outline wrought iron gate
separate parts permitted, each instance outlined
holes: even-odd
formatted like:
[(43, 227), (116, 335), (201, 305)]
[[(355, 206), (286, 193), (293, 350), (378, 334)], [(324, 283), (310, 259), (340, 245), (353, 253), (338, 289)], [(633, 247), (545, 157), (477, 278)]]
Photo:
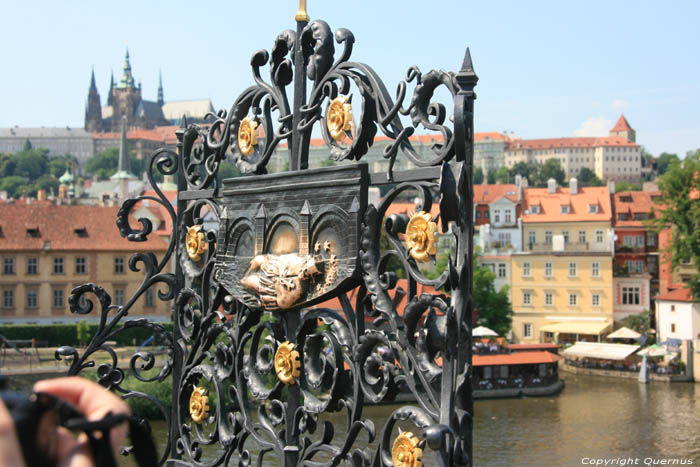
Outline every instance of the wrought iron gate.
[[(157, 194), (125, 201), (120, 210), (116, 225), (129, 241), (144, 241), (153, 228), (148, 220), (140, 219), (139, 229), (129, 224), (129, 216), (144, 199), (160, 204), (170, 215), (174, 228), (169, 248), (163, 259), (149, 253), (134, 254), (128, 266), (146, 273), (140, 289), (122, 306), (113, 305), (104, 289), (91, 283), (76, 288), (69, 299), (72, 312), (90, 314), (93, 304), (81, 297), (96, 294), (101, 306), (100, 327), (83, 355), (66, 346), (56, 356), (73, 356), (71, 375), (94, 365), (95, 352), (109, 352), (112, 362), (98, 366), (99, 382), (129, 398), (145, 398), (160, 408), (169, 426), (169, 438), (161, 463), (195, 465), (339, 465), (422, 465), (471, 465), (472, 445), (471, 346), (473, 90), (477, 81), (467, 49), (460, 72), (431, 71), (426, 74), (411, 66), (392, 99), (379, 76), (366, 64), (350, 61), (355, 38), (347, 28), (333, 32), (325, 21), (309, 21), (303, 8), (299, 8), (296, 31), (288, 30), (277, 36), (271, 51), (256, 51), (251, 60), (254, 83), (241, 94), (230, 109), (210, 116), (210, 125), (183, 124), (178, 133), (178, 153), (165, 149), (153, 153), (147, 175)], [(143, 381), (173, 380), (173, 406), (170, 412), (152, 395), (123, 388), (124, 373), (113, 350), (106, 344), (115, 334), (132, 327), (148, 327), (167, 341), (168, 355), (160, 367), (153, 352), (139, 351), (130, 358), (130, 372)], [(150, 287), (160, 287), (159, 299), (173, 301), (173, 332), (151, 321), (128, 319), (128, 312)], [(363, 416), (366, 405), (406, 397), (416, 401), (394, 410), (383, 428)], [(308, 170), (309, 143), (316, 124), (334, 166)], [(389, 141), (382, 155), (388, 162), (387, 172), (372, 173), (362, 159), (374, 142), (378, 129)], [(439, 229), (450, 239), (447, 266), (437, 278), (429, 279), (421, 267), (435, 261)], [(154, 180), (157, 173), (178, 176), (177, 211), (173, 208)], [(420, 127), (438, 136), (429, 156), (418, 152), (409, 138)], [(392, 213), (391, 205), (408, 193), (416, 197), (415, 214)], [(246, 176), (220, 181), (217, 172), (228, 156)], [(288, 152), (288, 172), (266, 174), (272, 156)], [(432, 101), (437, 88), (445, 88), (454, 100), (451, 116), (443, 105)], [(368, 202), (368, 189), (378, 185), (388, 190), (376, 206)], [(345, 427), (328, 421), (328, 413), (344, 412)], [(400, 157), (410, 160), (411, 170), (393, 170)], [(398, 267), (408, 275), (403, 288), (396, 285)], [(432, 287), (432, 293), (418, 293), (418, 285)], [(269, 65), (269, 82), (262, 78), (263, 68)], [(403, 126), (400, 115), (410, 118), (411, 126)], [(174, 275), (167, 270), (170, 260), (176, 263)], [(286, 94), (293, 82), (293, 104)]]

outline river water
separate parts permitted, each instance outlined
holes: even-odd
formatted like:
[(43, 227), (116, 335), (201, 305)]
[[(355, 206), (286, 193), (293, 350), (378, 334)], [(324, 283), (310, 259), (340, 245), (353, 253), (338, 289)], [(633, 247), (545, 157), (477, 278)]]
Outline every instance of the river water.
[[(547, 466), (568, 466), (579, 465), (600, 459), (631, 459), (626, 465), (673, 465), (691, 461), (695, 465), (700, 465), (700, 385), (689, 383), (667, 383), (655, 382), (645, 385), (633, 380), (568, 375), (564, 373), (566, 388), (556, 397), (490, 400), (480, 400), (475, 403), (474, 447), (475, 465), (512, 466), (526, 465)], [(372, 418), (377, 426), (378, 433), (395, 406), (366, 407), (365, 416)], [(160, 442), (165, 439), (165, 422), (153, 422), (155, 438)], [(337, 429), (343, 426), (341, 415), (332, 415), (331, 420)], [(433, 465), (435, 459), (426, 452), (423, 465)], [(280, 465), (277, 460), (269, 458), (265, 465)], [(335, 441), (343, 440), (342, 433), (336, 433)], [(671, 460), (670, 464), (661, 461)], [(616, 465), (625, 465), (619, 461)]]

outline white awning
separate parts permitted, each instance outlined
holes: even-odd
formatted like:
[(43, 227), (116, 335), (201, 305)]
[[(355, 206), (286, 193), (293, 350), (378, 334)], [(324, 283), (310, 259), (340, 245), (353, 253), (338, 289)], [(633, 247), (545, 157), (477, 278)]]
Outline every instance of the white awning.
[(496, 332), (487, 327), (483, 326), (480, 326), (472, 330), (472, 336), (477, 337), (497, 337), (498, 335)]
[(626, 327), (623, 327), (605, 337), (612, 339), (638, 339), (641, 335), (641, 334), (633, 330)]
[(583, 358), (584, 357), (611, 360), (623, 360), (638, 350), (640, 346), (634, 345), (608, 343), (586, 342), (576, 342), (575, 344), (564, 351), (563, 355), (570, 358), (573, 357)]
[(539, 329), (543, 332), (579, 334), (592, 335), (601, 335), (606, 329), (610, 327), (610, 324), (606, 322), (583, 322), (572, 321), (568, 322), (563, 322), (545, 325)]

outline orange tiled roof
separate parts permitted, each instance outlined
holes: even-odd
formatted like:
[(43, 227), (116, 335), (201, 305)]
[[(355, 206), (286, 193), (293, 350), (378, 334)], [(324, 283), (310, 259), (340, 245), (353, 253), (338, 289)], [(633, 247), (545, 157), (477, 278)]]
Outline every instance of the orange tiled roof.
[[(172, 220), (165, 207), (164, 207), (159, 203), (152, 201), (149, 204), (148, 209), (164, 222), (163, 227), (159, 233), (165, 235), (170, 235), (172, 232)], [(177, 190), (165, 190), (163, 193), (170, 202), (174, 209), (177, 210), (176, 204), (177, 196)], [(160, 199), (154, 189), (143, 191), (142, 196), (149, 196)]]
[(473, 362), (473, 366), (511, 365), (535, 364), (548, 363), (553, 363), (557, 362), (563, 358), (548, 351), (529, 351), (525, 352), (518, 352), (507, 354), (498, 354), (472, 355)]
[[(650, 213), (661, 209), (660, 205), (654, 203), (654, 197), (662, 195), (659, 191), (628, 191), (624, 192), (615, 193), (613, 199), (613, 205), (614, 215), (613, 219), (615, 227), (647, 227), (643, 220), (634, 220), (632, 216), (636, 213)], [(629, 213), (630, 219), (622, 221), (618, 219), (620, 213)]]
[[(386, 215), (387, 216), (394, 214), (408, 214), (416, 212), (416, 207), (414, 203), (404, 202), (394, 202), (387, 208)], [(439, 203), (433, 202), (431, 209), (431, 216), (436, 216), (439, 212)]]
[(152, 130), (160, 135), (165, 144), (173, 145), (177, 144), (177, 138), (175, 133), (180, 126), (174, 125), (168, 126), (162, 126), (156, 127)]
[[(607, 187), (579, 187), (577, 195), (571, 195), (569, 188), (558, 187), (555, 193), (550, 194), (547, 188), (528, 188), (524, 189), (523, 199), (524, 203), (523, 209), (529, 211), (532, 205), (540, 205), (540, 212), (536, 214), (523, 214), (522, 218), (524, 223), (570, 222), (600, 221), (598, 222), (611, 221), (612, 217), (610, 195)], [(598, 213), (590, 213), (588, 208), (592, 204), (598, 206)], [(561, 213), (561, 205), (569, 205), (570, 213)]]
[(684, 287), (678, 289), (667, 292), (666, 294), (658, 295), (654, 298), (657, 300), (675, 301), (692, 302), (698, 302), (691, 295), (690, 289)]
[(623, 114), (621, 114), (621, 115), (614, 127), (611, 130), (611, 132), (625, 131), (632, 130), (632, 129), (628, 122)]
[(510, 200), (517, 203), (517, 186), (513, 184), (494, 184), (490, 185), (474, 185), (474, 204), (489, 204), (503, 197), (505, 197)]
[(479, 133), (474, 133), (474, 142), (480, 142), (489, 140), (502, 141), (506, 141), (506, 135), (496, 132), (483, 132)]
[[(46, 248), (55, 251), (77, 250), (82, 251), (165, 251), (168, 245), (159, 237), (151, 234), (146, 242), (130, 242), (122, 238), (116, 225), (118, 207), (33, 204), (0, 204), (0, 251), (38, 251)], [(27, 227), (38, 227), (40, 236), (32, 237), (27, 234)], [(76, 234), (75, 229), (86, 228), (87, 237), (81, 237)], [(140, 224), (132, 219), (131, 224), (135, 229), (140, 228)]]
[[(135, 129), (127, 131), (127, 139), (130, 140), (139, 140), (137, 139), (164, 142), (164, 137), (158, 131), (143, 129)], [(107, 133), (92, 133), (92, 136), (96, 139), (110, 139), (119, 140), (121, 137), (121, 133), (117, 132), (109, 132)]]
[[(419, 135), (414, 135), (409, 137), (409, 141), (425, 144), (436, 143), (441, 143), (443, 140), (442, 135), (438, 134), (423, 134)], [(505, 135), (495, 132), (474, 133), (474, 141), (477, 142), (489, 139), (498, 140), (496, 139), (504, 140), (506, 139)], [(327, 145), (323, 139), (323, 138), (310, 138), (310, 147), (319, 147)], [(393, 141), (393, 140), (385, 136), (377, 136), (373, 139), (375, 143), (386, 142)], [(282, 142), (278, 147), (283, 148), (287, 148), (287, 142)]]
[(627, 147), (639, 147), (636, 143), (631, 142), (624, 138), (616, 136), (609, 136), (605, 137), (571, 137), (538, 139), (519, 139), (510, 143), (505, 151), (511, 151), (521, 149), (541, 149), (564, 148), (591, 148), (604, 146)]

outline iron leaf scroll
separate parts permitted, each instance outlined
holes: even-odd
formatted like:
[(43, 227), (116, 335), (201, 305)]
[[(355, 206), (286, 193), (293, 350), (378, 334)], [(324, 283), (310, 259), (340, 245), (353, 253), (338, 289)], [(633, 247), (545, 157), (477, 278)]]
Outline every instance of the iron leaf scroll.
[[(151, 232), (151, 223), (142, 219), (140, 229), (130, 225), (130, 212), (145, 199), (161, 204), (173, 219), (173, 234), (164, 258), (138, 252), (129, 263), (131, 270), (144, 270), (144, 282), (124, 306), (114, 306), (105, 290), (91, 283), (74, 289), (70, 302), (73, 313), (93, 313), (95, 304), (80, 299), (87, 294), (97, 297), (101, 309), (100, 327), (82, 356), (73, 348), (60, 348), (58, 357), (71, 356), (71, 375), (95, 365), (94, 353), (107, 352), (111, 361), (98, 367), (99, 382), (127, 397), (146, 398), (161, 410), (170, 427), (161, 462), (176, 465), (346, 465), (363, 466), (472, 465), (471, 345), (473, 93), (476, 80), (468, 50), (460, 72), (431, 71), (425, 74), (411, 66), (392, 97), (373, 68), (350, 59), (356, 39), (347, 28), (333, 32), (325, 21), (298, 22), (297, 29), (278, 34), (270, 52), (261, 49), (250, 58), (254, 83), (239, 95), (230, 109), (209, 115), (207, 124), (184, 124), (178, 132), (178, 154), (163, 149), (152, 155), (148, 176), (158, 195), (125, 201), (116, 224), (129, 241), (144, 241)], [(143, 381), (173, 380), (172, 412), (151, 395), (123, 388), (125, 370), (106, 342), (124, 329), (143, 326), (162, 336), (168, 347), (167, 360), (157, 367), (154, 354), (137, 351), (127, 369)], [(148, 288), (161, 284), (160, 299), (173, 301), (173, 333), (153, 322), (128, 318), (129, 309)], [(336, 167), (307, 170), (309, 138), (317, 125)], [(384, 176), (371, 175), (363, 159), (380, 133), (390, 140), (382, 155), (390, 162)], [(156, 171), (179, 176), (177, 212), (153, 181)], [(433, 133), (438, 141), (427, 156), (416, 150), (409, 138), (417, 130)], [(368, 403), (397, 403), (385, 423), (378, 424), (366, 415)], [(246, 176), (219, 182), (218, 173), (228, 154)], [(293, 171), (266, 175), (271, 158), (286, 153)], [(394, 183), (377, 205), (368, 202), (369, 187)], [(443, 253), (447, 258), (445, 271), (430, 278), (425, 271)], [(432, 99), (438, 87), (452, 95), (452, 110)], [(417, 200), (410, 212), (398, 212), (393, 205), (406, 197)], [(393, 171), (398, 157), (406, 157), (414, 170)], [(438, 236), (447, 240), (444, 252), (438, 250)], [(176, 261), (175, 274), (167, 273), (169, 261)], [(399, 281), (396, 265), (407, 275)]]

